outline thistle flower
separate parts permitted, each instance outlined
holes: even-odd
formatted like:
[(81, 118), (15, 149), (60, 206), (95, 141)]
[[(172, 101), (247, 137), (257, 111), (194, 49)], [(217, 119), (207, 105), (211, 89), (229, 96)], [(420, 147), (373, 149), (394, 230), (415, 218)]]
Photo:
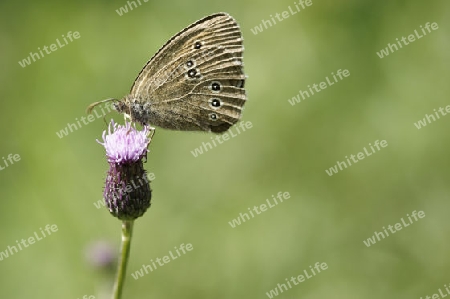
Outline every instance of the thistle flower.
[(107, 159), (110, 166), (107, 174), (103, 196), (107, 207), (112, 215), (122, 220), (133, 220), (143, 215), (150, 206), (151, 194), (150, 184), (147, 178), (146, 172), (143, 166), (143, 159), (147, 154), (150, 141), (149, 134), (149, 127), (144, 127), (143, 131), (139, 131), (127, 121), (124, 126), (119, 125), (111, 121), (108, 127), (108, 132), (104, 131), (102, 137), (104, 142), (96, 141), (105, 147)]

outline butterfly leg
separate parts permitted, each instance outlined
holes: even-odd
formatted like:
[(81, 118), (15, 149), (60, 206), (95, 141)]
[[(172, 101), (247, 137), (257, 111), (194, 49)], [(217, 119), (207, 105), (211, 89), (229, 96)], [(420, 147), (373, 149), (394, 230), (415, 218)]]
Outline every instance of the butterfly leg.
[(149, 133), (150, 137), (150, 142), (155, 134), (156, 130), (154, 127), (149, 126), (149, 128), (150, 132), (149, 130), (150, 135)]
[(126, 113), (124, 113), (124, 120), (126, 123), (128, 119), (128, 122), (131, 122), (132, 120), (130, 115)]

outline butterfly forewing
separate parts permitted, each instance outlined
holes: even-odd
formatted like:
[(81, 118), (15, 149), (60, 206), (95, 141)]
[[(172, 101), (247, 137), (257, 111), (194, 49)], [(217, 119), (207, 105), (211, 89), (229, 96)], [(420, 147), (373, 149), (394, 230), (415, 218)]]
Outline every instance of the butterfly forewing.
[(238, 25), (232, 17), (225, 13), (221, 13), (206, 17), (189, 26), (176, 35), (163, 46), (146, 65), (135, 81), (131, 91), (131, 96), (149, 104), (154, 124), (161, 127), (178, 130), (197, 130), (212, 131), (218, 133), (223, 132), (239, 120), (242, 108), (246, 100), (246, 94), (244, 88), (245, 76), (243, 70), (242, 51), (242, 35)]

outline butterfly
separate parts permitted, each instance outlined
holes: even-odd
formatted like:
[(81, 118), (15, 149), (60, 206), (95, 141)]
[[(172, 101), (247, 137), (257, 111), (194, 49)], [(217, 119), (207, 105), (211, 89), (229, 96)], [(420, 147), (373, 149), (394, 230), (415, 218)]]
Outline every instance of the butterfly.
[(88, 108), (89, 114), (96, 105), (108, 101), (114, 101), (113, 106), (119, 113), (123, 113), (133, 121), (145, 125), (150, 125), (172, 130), (189, 131), (204, 131), (218, 133), (222, 133), (226, 131), (240, 119), (243, 107), (247, 99), (246, 92), (244, 88), (246, 77), (243, 70), (243, 37), (239, 26), (233, 17), (226, 13), (217, 13), (203, 18), (187, 27), (168, 40), (147, 63), (136, 78), (129, 94), (119, 100), (115, 99), (109, 99), (91, 104)]

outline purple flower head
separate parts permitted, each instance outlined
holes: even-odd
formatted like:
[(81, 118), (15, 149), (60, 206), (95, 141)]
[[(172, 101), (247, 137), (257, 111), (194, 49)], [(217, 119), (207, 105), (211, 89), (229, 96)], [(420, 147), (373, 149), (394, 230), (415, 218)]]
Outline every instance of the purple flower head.
[(112, 215), (122, 220), (133, 220), (143, 215), (150, 206), (151, 194), (150, 183), (143, 165), (143, 159), (147, 154), (150, 141), (148, 137), (149, 133), (148, 127), (144, 127), (143, 131), (139, 131), (130, 123), (126, 123), (122, 126), (111, 121), (107, 131), (102, 132), (103, 142), (96, 141), (105, 146), (107, 159), (110, 166), (107, 174), (103, 196), (107, 207)]
[(149, 131), (148, 127), (144, 127), (144, 131), (138, 131), (131, 123), (127, 123), (123, 126), (117, 124), (112, 120), (108, 127), (108, 135), (105, 129), (102, 136), (104, 143), (97, 141), (105, 147), (108, 160), (108, 162), (120, 163), (122, 164), (130, 162), (135, 162), (141, 159), (148, 151), (147, 147), (150, 141), (148, 137)]

